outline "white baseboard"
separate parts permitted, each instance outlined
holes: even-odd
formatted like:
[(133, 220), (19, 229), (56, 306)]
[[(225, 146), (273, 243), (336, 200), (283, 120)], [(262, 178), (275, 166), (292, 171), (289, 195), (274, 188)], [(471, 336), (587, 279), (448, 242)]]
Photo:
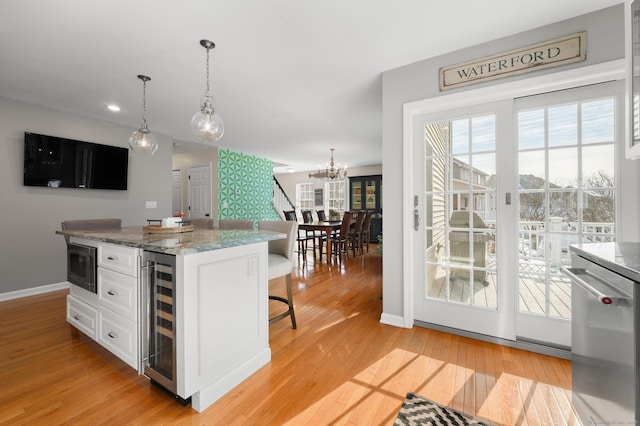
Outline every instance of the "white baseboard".
[(67, 281), (59, 283), (36, 287), (4, 293), (0, 293), (0, 302), (41, 294), (65, 289), (69, 288), (70, 283)]
[(405, 327), (404, 318), (401, 316), (382, 313), (380, 319), (380, 323), (387, 325), (403, 328), (412, 328), (410, 327)]

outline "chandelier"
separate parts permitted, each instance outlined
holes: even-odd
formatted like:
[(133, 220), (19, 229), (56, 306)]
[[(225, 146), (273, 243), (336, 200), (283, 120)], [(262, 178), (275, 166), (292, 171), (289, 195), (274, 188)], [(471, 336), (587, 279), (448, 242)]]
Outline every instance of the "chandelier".
[(224, 124), (222, 118), (215, 112), (214, 99), (209, 92), (210, 88), (209, 79), (209, 56), (210, 50), (214, 48), (215, 44), (208, 40), (201, 40), (199, 44), (206, 49), (206, 89), (205, 94), (201, 100), (201, 108), (193, 117), (191, 123), (192, 130), (195, 136), (199, 139), (208, 142), (214, 142), (221, 138), (224, 132)]
[(339, 163), (334, 166), (334, 160), (333, 153), (336, 148), (330, 148), (331, 154), (330, 162), (325, 166), (325, 170), (323, 172), (318, 166), (318, 172), (314, 173), (309, 173), (309, 178), (328, 179), (332, 180), (335, 179), (345, 179), (347, 176), (347, 168), (348, 167), (344, 166), (341, 171)]

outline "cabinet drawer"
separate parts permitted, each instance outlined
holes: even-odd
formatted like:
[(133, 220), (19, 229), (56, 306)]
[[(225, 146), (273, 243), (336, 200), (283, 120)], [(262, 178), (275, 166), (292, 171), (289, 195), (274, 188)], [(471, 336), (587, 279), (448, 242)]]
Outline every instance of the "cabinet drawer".
[(137, 327), (134, 323), (115, 314), (105, 310), (100, 310), (98, 321), (98, 342), (133, 368), (138, 369)]
[(85, 334), (95, 340), (97, 339), (97, 322), (98, 314), (96, 309), (91, 306), (68, 294), (67, 299), (67, 321), (72, 325)]
[(137, 322), (137, 291), (138, 287), (137, 282), (137, 278), (100, 267), (98, 269), (98, 302), (99, 306), (108, 308), (114, 312), (119, 314), (132, 321)]
[(104, 267), (116, 271), (133, 276), (137, 276), (138, 266), (138, 250), (134, 248), (110, 244), (102, 243), (98, 245), (98, 266)]

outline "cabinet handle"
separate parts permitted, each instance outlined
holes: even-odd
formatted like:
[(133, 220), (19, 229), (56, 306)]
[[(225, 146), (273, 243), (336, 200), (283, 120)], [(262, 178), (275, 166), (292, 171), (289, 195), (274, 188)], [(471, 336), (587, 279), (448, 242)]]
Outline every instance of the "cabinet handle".
[(108, 256), (107, 259), (109, 260), (113, 260), (111, 261), (116, 260), (117, 262), (118, 258), (117, 256)]
[(79, 315), (75, 314), (77, 315), (74, 315), (74, 319), (78, 321), (82, 321), (83, 318)]
[(109, 290), (108, 292), (107, 290), (107, 294), (109, 294), (111, 296), (117, 296), (119, 293), (117, 291), (113, 290)]
[(113, 339), (118, 339), (119, 337), (117, 333), (113, 332), (111, 332), (107, 333), (108, 336)]

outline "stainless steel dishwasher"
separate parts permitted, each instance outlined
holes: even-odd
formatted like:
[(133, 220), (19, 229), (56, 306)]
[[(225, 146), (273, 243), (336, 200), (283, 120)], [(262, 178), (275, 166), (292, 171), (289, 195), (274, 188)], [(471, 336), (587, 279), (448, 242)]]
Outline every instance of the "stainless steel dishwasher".
[(640, 244), (604, 243), (600, 244), (582, 244), (571, 246), (571, 268), (562, 269), (572, 280), (572, 402), (584, 425), (621, 424), (636, 424), (640, 419), (638, 382), (636, 369), (638, 353), (637, 347), (636, 322), (640, 319), (634, 299), (639, 280)]

